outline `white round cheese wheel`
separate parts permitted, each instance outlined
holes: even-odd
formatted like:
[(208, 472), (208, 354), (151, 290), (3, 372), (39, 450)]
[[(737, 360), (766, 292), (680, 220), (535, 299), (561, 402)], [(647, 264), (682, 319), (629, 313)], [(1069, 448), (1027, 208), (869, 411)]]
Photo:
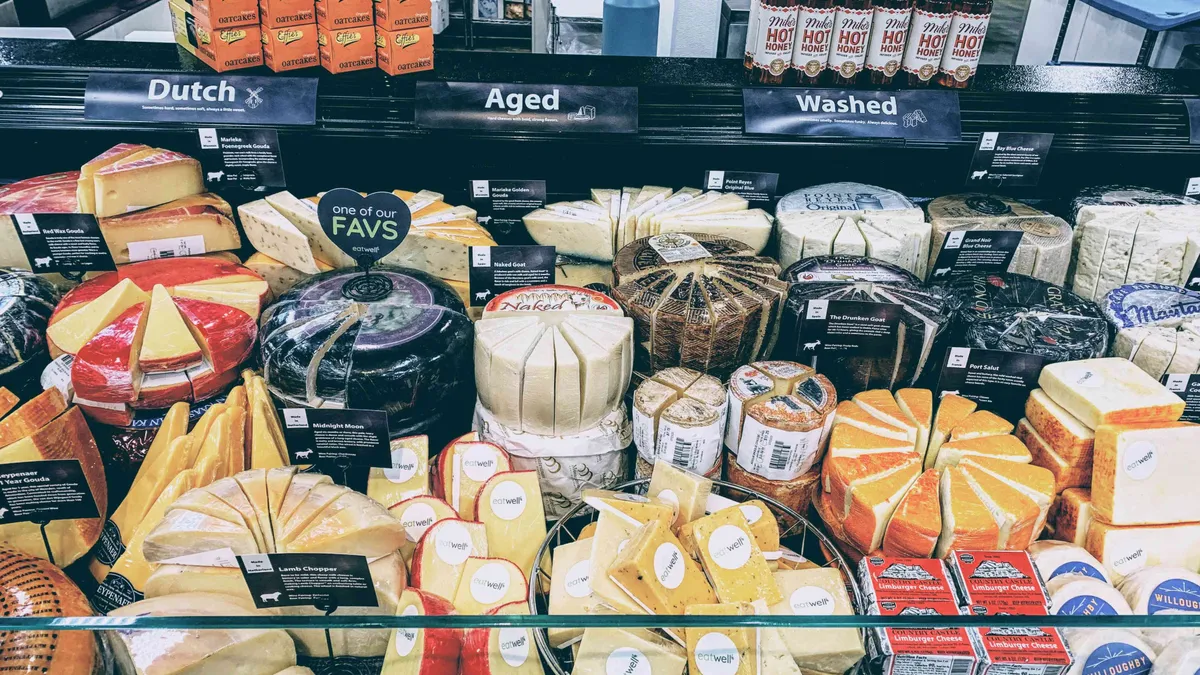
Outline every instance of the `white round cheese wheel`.
[(1050, 608), (1053, 615), (1076, 616), (1100, 616), (1131, 615), (1132, 611), (1122, 594), (1108, 584), (1092, 578), (1075, 575), (1064, 575), (1049, 581), (1046, 585), (1051, 597)]
[(1078, 575), (1094, 578), (1107, 583), (1111, 583), (1103, 564), (1082, 547), (1068, 542), (1049, 540), (1041, 540), (1033, 543), (1027, 550), (1043, 580), (1047, 582), (1064, 575)]

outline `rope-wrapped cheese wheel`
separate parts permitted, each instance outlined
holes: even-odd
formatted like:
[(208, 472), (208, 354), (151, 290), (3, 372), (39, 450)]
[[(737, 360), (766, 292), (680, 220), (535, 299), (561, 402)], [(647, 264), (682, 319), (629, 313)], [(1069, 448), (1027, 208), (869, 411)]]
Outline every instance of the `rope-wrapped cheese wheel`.
[[(51, 618), (58, 617), (89, 616), (93, 613), (82, 591), (54, 564), (7, 547), (0, 547), (0, 616), (11, 617)], [(90, 675), (96, 663), (97, 655), (95, 636), (91, 631), (32, 630), (10, 631), (0, 636), (0, 659), (4, 672), (13, 675)]]

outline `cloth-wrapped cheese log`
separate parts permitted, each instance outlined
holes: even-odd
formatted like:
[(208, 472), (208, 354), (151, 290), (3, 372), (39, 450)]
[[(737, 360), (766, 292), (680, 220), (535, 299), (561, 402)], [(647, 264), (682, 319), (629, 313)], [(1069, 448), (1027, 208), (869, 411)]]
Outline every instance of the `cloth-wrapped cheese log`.
[(1072, 229), (1067, 222), (1056, 216), (1011, 199), (993, 195), (972, 193), (939, 197), (928, 204), (929, 215), (933, 230), (931, 246), (929, 250), (928, 279), (938, 279), (940, 270), (933, 269), (949, 232), (967, 230), (1016, 231), (1022, 232), (1022, 238), (1006, 272), (1028, 275), (1058, 285), (1065, 284), (1072, 253)]
[(426, 433), (456, 414), (470, 414), (472, 327), (461, 299), (448, 285), (426, 273), (404, 267), (374, 267), (368, 276), (354, 270), (340, 270), (311, 277), (292, 288), (263, 314), (260, 347), (265, 379), (271, 392), (289, 406), (378, 409), (387, 412), (392, 436), (406, 436)]
[(725, 378), (737, 367), (771, 352), (787, 284), (778, 279), (780, 269), (773, 259), (755, 255), (753, 248), (732, 239), (699, 233), (658, 235), (634, 241), (621, 249), (614, 263), (614, 297), (634, 320), (639, 351), (638, 370), (653, 372), (677, 365)]
[(1200, 293), (1165, 284), (1144, 282), (1129, 284), (1113, 289), (1102, 300), (1102, 310), (1116, 331), (1112, 355), (1128, 359), (1158, 380), (1168, 374), (1192, 374), (1200, 372)]
[(1036, 353), (1044, 357), (1046, 363), (1094, 358), (1106, 355), (1109, 344), (1109, 328), (1098, 306), (1060, 286), (1020, 274), (998, 274), (973, 273), (957, 275), (940, 284), (954, 318), (947, 337), (953, 344), (975, 348)]
[(693, 472), (707, 474), (719, 463), (727, 413), (726, 393), (719, 379), (688, 368), (675, 367), (661, 371), (639, 385), (634, 393), (633, 422), (634, 441), (640, 458), (648, 462), (661, 459)]
[(787, 267), (802, 259), (816, 256), (839, 255), (867, 256), (897, 265), (921, 278), (925, 277), (931, 230), (922, 210), (901, 193), (875, 186), (858, 183), (841, 182), (816, 185), (792, 192), (781, 198), (776, 210), (781, 265)]
[[(782, 276), (790, 284), (776, 356), (809, 363), (830, 379), (843, 397), (876, 387), (894, 388), (914, 385), (927, 368), (933, 367), (940, 338), (949, 324), (950, 315), (943, 290), (922, 287), (914, 275), (898, 267), (877, 260), (855, 256), (822, 256), (804, 260), (789, 267)], [(826, 355), (813, 351), (810, 339), (804, 338), (804, 324), (809, 303), (816, 300), (887, 303), (901, 306), (900, 321), (904, 329), (897, 331), (895, 347), (877, 353), (848, 356)]]
[(1085, 189), (1072, 201), (1075, 220), (1074, 267), (1071, 279), (1072, 291), (1101, 303), (1108, 293), (1121, 286), (1139, 282), (1159, 283), (1183, 287), (1200, 253), (1200, 201), (1152, 189), (1129, 186), (1109, 185)]

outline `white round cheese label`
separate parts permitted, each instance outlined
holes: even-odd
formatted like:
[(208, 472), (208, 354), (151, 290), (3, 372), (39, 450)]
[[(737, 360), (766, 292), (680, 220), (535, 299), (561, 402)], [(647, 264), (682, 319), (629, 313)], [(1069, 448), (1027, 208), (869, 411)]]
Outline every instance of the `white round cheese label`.
[(668, 541), (659, 545), (654, 556), (654, 569), (656, 577), (662, 585), (669, 589), (676, 589), (682, 583), (685, 573), (683, 554), (677, 546)]
[[(407, 628), (398, 628), (395, 634), (395, 649), (398, 655), (402, 657), (408, 656), (414, 648), (417, 640), (419, 629)], [(418, 615), (418, 609), (415, 605), (410, 605), (402, 611), (401, 616), (414, 616)]]
[(515, 481), (505, 480), (498, 484), (491, 493), (490, 500), (491, 508), (494, 514), (504, 520), (511, 521), (519, 517), (524, 511), (528, 500), (524, 488)]
[(741, 529), (733, 525), (723, 525), (716, 529), (711, 536), (708, 543), (709, 556), (722, 568), (732, 570), (740, 569), (748, 562), (751, 552), (751, 543), (746, 533)]
[(410, 448), (405, 447), (392, 452), (392, 458), (393, 468), (384, 470), (385, 475), (391, 482), (399, 484), (405, 483), (412, 479), (416, 474), (418, 465), (418, 459), (416, 453)]
[(570, 567), (567, 574), (565, 584), (565, 589), (568, 595), (575, 598), (584, 598), (591, 594), (590, 581), (590, 560), (582, 560)]
[(1148, 558), (1147, 554), (1144, 549), (1140, 547), (1125, 554), (1116, 556), (1112, 562), (1112, 569), (1122, 576), (1127, 576), (1142, 569), (1147, 566)]
[(411, 542), (418, 542), (428, 528), (433, 525), (436, 519), (436, 513), (430, 505), (420, 502), (411, 505), (404, 510), (400, 517), (401, 523), (405, 529), (407, 538)]
[(623, 647), (617, 649), (610, 653), (606, 661), (605, 668), (606, 675), (653, 675), (648, 658), (640, 651), (635, 648)]
[(834, 599), (830, 593), (824, 589), (816, 586), (805, 586), (795, 590), (789, 598), (789, 603), (794, 614), (800, 616), (823, 615), (833, 615), (835, 608)]
[(527, 629), (508, 627), (499, 629), (499, 651), (505, 663), (514, 668), (522, 666), (528, 659), (530, 651), (529, 636)]
[(470, 582), (470, 589), (471, 595), (477, 602), (487, 605), (494, 604), (504, 597), (511, 583), (509, 569), (501, 563), (487, 563), (476, 570)]
[(664, 489), (654, 496), (658, 499), (664, 501), (676, 507), (676, 512), (678, 511), (679, 499), (671, 489)]
[(621, 541), (618, 545), (617, 550), (617, 554), (620, 555), (624, 550), (628, 544), (630, 540), (628, 538)]
[(497, 459), (494, 449), (487, 445), (474, 445), (465, 452), (462, 458), (462, 467), (467, 476), (475, 482), (483, 483), (497, 472)]
[(1125, 473), (1132, 479), (1140, 481), (1148, 478), (1153, 475), (1157, 467), (1157, 457), (1155, 445), (1147, 441), (1137, 441), (1125, 449), (1122, 458), (1122, 463)]
[(740, 664), (740, 655), (736, 646), (730, 638), (722, 633), (713, 632), (702, 636), (696, 643), (694, 657), (701, 675), (733, 675), (738, 671)]
[(437, 556), (444, 562), (452, 565), (459, 565), (465, 562), (471, 553), (472, 545), (470, 534), (464, 526), (456, 522), (450, 522), (440, 528), (437, 534), (436, 549)]
[(748, 522), (748, 523), (752, 525), (758, 521), (763, 515), (762, 509), (755, 505), (751, 504), (746, 504), (739, 507), (741, 512)]

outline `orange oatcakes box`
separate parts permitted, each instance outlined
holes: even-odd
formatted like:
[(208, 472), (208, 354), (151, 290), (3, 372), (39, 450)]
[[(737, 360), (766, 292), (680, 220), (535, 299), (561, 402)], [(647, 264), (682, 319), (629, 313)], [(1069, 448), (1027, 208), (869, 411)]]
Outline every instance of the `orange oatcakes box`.
[(339, 29), (370, 25), (374, 22), (373, 13), (373, 3), (369, 0), (316, 0), (315, 8), (317, 23), (323, 27), (331, 29)]
[(176, 42), (190, 53), (218, 72), (258, 66), (263, 64), (259, 25), (249, 25), (234, 27), (214, 28), (208, 22), (194, 14), (191, 6), (179, 0), (172, 0), (169, 5)]
[(389, 31), (377, 28), (376, 33), (376, 46), (378, 67), (391, 75), (398, 75), (433, 69), (433, 28), (422, 28), (411, 30)]
[(316, 21), (314, 0), (258, 0), (260, 15), (260, 22), (264, 29), (308, 24)]
[(315, 23), (277, 28), (262, 28), (263, 55), (265, 64), (275, 72), (294, 70), (319, 65), (317, 27)]
[(205, 21), (214, 28), (221, 28), (238, 26), (255, 25), (259, 23), (259, 10), (257, 0), (191, 0), (192, 11), (195, 16)]
[(352, 28), (334, 29), (318, 24), (318, 40), (320, 63), (323, 68), (332, 73), (339, 73), (374, 68), (376, 63), (375, 29), (373, 25)]
[(432, 26), (432, 0), (374, 0), (374, 18), (376, 26), (389, 31), (408, 30)]

